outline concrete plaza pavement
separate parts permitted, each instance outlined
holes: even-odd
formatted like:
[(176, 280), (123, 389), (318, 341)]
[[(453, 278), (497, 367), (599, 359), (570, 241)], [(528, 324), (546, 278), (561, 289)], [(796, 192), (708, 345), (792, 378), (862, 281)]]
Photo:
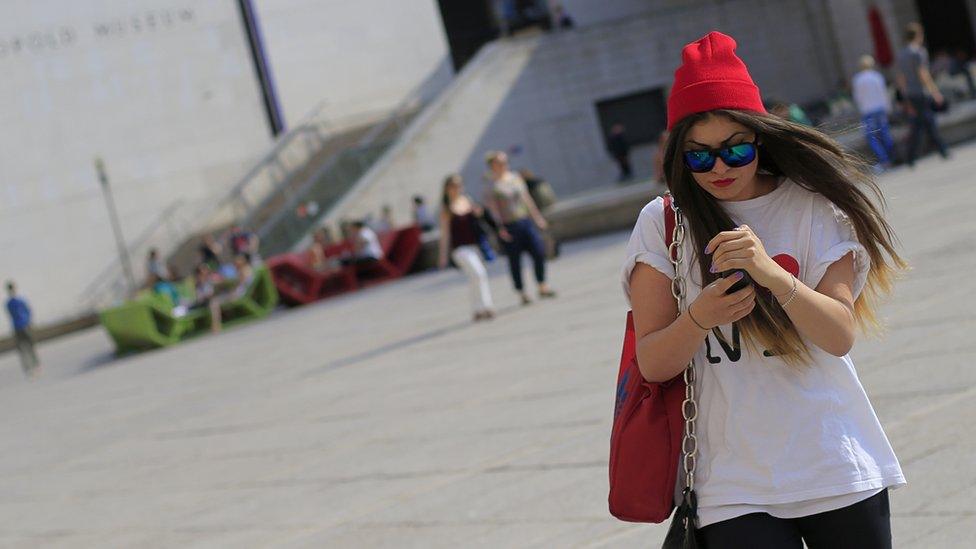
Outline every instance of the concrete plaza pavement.
[[(164, 350), (115, 360), (105, 334), (95, 329), (42, 345), (43, 376), (28, 383), (11, 353), (0, 357), (0, 547), (648, 547), (660, 544), (665, 526), (623, 524), (610, 518), (606, 509), (608, 433), (625, 303), (617, 279), (627, 234), (617, 233), (564, 245), (563, 256), (549, 265), (560, 298), (519, 308), (501, 260), (491, 265), (492, 286), (501, 314), (492, 323), (472, 325), (468, 319), (466, 282), (457, 271), (432, 273), (273, 316), (268, 320)], [(882, 177), (893, 224), (913, 265), (884, 309), (890, 328), (883, 340), (861, 339), (853, 352), (860, 375), (904, 467), (910, 485), (891, 494), (895, 547), (970, 547), (975, 529), (976, 379), (972, 273), (976, 271), (973, 175), (976, 170), (976, 146), (958, 147), (951, 162), (930, 158)]]

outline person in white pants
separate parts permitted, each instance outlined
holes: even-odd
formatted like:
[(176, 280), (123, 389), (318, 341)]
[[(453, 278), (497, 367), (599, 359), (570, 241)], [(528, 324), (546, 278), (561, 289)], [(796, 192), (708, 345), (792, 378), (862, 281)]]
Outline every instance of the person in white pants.
[(482, 258), (478, 240), (479, 234), (476, 228), (477, 218), (483, 216), (483, 209), (474, 203), (463, 191), (463, 180), (459, 175), (453, 174), (445, 179), (442, 194), (442, 206), (440, 214), (440, 238), (438, 267), (442, 269), (447, 267), (449, 249), (451, 259), (469, 277), (470, 295), (474, 321), (489, 320), (495, 317), (486, 268)]

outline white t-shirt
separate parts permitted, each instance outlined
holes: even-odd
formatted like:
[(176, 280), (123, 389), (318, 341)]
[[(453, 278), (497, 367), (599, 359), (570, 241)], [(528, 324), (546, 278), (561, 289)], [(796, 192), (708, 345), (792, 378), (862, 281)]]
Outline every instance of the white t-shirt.
[(889, 113), (891, 109), (890, 101), (885, 83), (884, 77), (877, 70), (861, 70), (852, 79), (852, 94), (860, 114), (867, 114), (884, 111)]
[(361, 247), (357, 257), (380, 259), (384, 256), (376, 233), (368, 227), (363, 227), (360, 231), (358, 237)]
[[(885, 488), (906, 484), (898, 462), (860, 382), (849, 356), (835, 357), (808, 342), (815, 363), (805, 367), (792, 367), (775, 357), (758, 356), (736, 342), (730, 325), (720, 327), (731, 347), (718, 341), (712, 332), (696, 354), (699, 416), (697, 431), (700, 453), (695, 474), (701, 526), (759, 511), (786, 519), (841, 508), (871, 496)], [(845, 216), (825, 198), (785, 179), (773, 192), (751, 200), (722, 203), (736, 224), (747, 224), (762, 241), (767, 252), (781, 265), (788, 265), (801, 282), (815, 289), (830, 265), (852, 251), (855, 258), (854, 297), (864, 288), (870, 260)], [(675, 276), (665, 248), (663, 201), (660, 197), (643, 208), (629, 242), (622, 272), (623, 287), (629, 303), (629, 279), (636, 262), (645, 263), (671, 278)], [(685, 260), (683, 267), (690, 304), (702, 290), (695, 247), (690, 236), (683, 246)]]

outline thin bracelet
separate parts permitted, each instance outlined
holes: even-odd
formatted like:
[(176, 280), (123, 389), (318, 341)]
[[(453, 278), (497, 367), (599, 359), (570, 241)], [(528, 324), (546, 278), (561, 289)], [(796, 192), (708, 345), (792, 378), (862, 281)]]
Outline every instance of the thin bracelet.
[(687, 310), (687, 314), (694, 324), (702, 330), (708, 332), (708, 329), (702, 326), (693, 316), (691, 312), (690, 305)]
[(791, 290), (778, 295), (774, 294), (772, 295), (778, 300), (784, 296), (789, 295), (796, 291), (796, 285), (797, 281), (796, 277), (791, 274), (791, 278), (793, 283), (792, 286)]
[[(794, 281), (792, 289), (789, 294), (789, 296), (786, 301), (780, 304), (781, 308), (785, 309), (791, 302), (796, 296), (797, 292), (796, 277), (793, 277), (793, 281)], [(777, 300), (778, 302), (778, 297)]]

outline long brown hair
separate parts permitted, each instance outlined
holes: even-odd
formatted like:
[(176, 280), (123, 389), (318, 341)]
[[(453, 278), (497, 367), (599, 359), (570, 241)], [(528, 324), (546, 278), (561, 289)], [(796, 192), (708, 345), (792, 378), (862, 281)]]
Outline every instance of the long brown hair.
[[(669, 189), (688, 222), (694, 245), (692, 250), (702, 250), (718, 232), (732, 230), (736, 226), (719, 201), (698, 185), (683, 163), (683, 144), (692, 125), (713, 115), (723, 116), (756, 132), (758, 145), (758, 172), (788, 178), (801, 187), (824, 196), (848, 217), (859, 241), (870, 257), (870, 269), (865, 288), (854, 303), (854, 315), (862, 329), (881, 329), (875, 311), (877, 300), (890, 292), (896, 274), (907, 267), (895, 249), (896, 237), (883, 215), (884, 199), (868, 165), (858, 157), (846, 151), (836, 141), (819, 131), (775, 116), (734, 110), (716, 110), (687, 117), (675, 125), (668, 140), (664, 155), (664, 170)], [(810, 363), (810, 351), (786, 313), (775, 299), (766, 292), (756, 292), (756, 309), (738, 322), (746, 345), (755, 353), (764, 348), (793, 365)], [(710, 260), (699, 251), (697, 257), (703, 287), (718, 278), (710, 272)]]
[(459, 186), (462, 182), (462, 179), (460, 175), (455, 173), (447, 176), (444, 181), (442, 186), (441, 201), (443, 211), (449, 212), (450, 204), (450, 199), (447, 190), (450, 185), (455, 184)]

